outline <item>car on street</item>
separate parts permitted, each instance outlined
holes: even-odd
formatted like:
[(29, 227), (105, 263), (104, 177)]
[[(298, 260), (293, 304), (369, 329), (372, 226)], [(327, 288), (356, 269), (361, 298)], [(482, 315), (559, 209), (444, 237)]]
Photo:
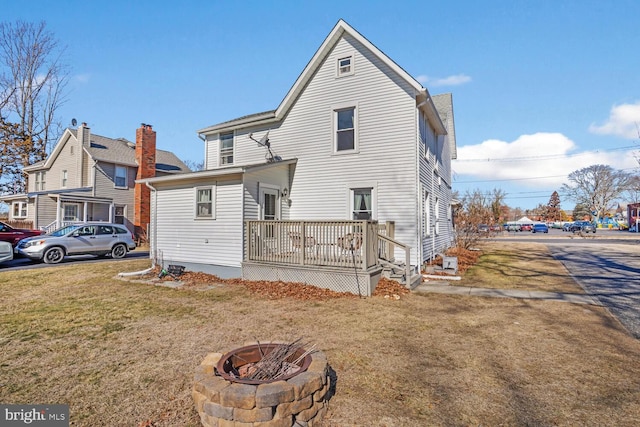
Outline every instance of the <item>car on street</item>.
[(504, 229), (509, 232), (511, 231), (516, 232), (522, 231), (521, 226), (520, 224), (505, 224)]
[(594, 224), (588, 221), (575, 221), (569, 228), (570, 233), (571, 232), (582, 232), (586, 233), (591, 232), (595, 234), (596, 232), (596, 228)]
[(532, 233), (548, 233), (549, 231), (549, 229), (547, 225), (543, 223), (538, 223), (540, 224), (533, 224), (532, 229)]
[(563, 232), (568, 232), (573, 224), (573, 222), (567, 222), (563, 224), (562, 229)]
[(43, 261), (48, 264), (55, 264), (61, 262), (66, 255), (83, 255), (88, 254), (100, 256), (110, 256), (115, 259), (123, 258), (130, 251), (136, 248), (133, 234), (124, 225), (98, 222), (69, 225), (42, 236), (29, 237), (18, 242), (15, 248), (15, 252), (32, 260)]
[(14, 228), (4, 222), (0, 222), (0, 241), (8, 242), (14, 247), (20, 240), (28, 237), (42, 235), (44, 231), (32, 229), (24, 229)]
[(12, 244), (8, 242), (4, 241), (0, 241), (0, 264), (6, 261), (9, 261), (13, 259), (13, 254), (14, 250)]
[(521, 231), (531, 231), (532, 229), (532, 225), (530, 224), (521, 224)]
[(490, 230), (489, 225), (485, 224), (479, 224), (478, 227), (478, 231), (481, 233), (489, 233)]

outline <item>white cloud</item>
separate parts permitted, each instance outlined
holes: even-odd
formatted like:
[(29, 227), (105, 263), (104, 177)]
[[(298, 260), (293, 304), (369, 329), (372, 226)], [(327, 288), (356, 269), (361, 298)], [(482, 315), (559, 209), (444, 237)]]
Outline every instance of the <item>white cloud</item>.
[(433, 87), (448, 86), (456, 86), (461, 85), (467, 83), (471, 81), (471, 77), (464, 74), (459, 74), (441, 78), (432, 78), (426, 75), (419, 75), (416, 79), (422, 84), (428, 84)]
[[(628, 169), (638, 166), (631, 151), (624, 153), (619, 152), (577, 151), (577, 146), (572, 140), (559, 133), (538, 133), (530, 135), (522, 135), (513, 141), (487, 140), (475, 145), (457, 147), (457, 160), (452, 164), (457, 175), (472, 176), (479, 181), (494, 180), (516, 181), (519, 186), (530, 188), (557, 186), (567, 182), (566, 176), (573, 171), (596, 164), (605, 164), (617, 169)], [(497, 182), (495, 186), (499, 187), (501, 183)], [(467, 178), (460, 181), (469, 181)]]
[(598, 134), (619, 136), (628, 139), (636, 139), (640, 137), (639, 133), (640, 125), (640, 100), (634, 104), (623, 104), (611, 107), (610, 115), (606, 122), (601, 125), (591, 124), (589, 128), (590, 132)]

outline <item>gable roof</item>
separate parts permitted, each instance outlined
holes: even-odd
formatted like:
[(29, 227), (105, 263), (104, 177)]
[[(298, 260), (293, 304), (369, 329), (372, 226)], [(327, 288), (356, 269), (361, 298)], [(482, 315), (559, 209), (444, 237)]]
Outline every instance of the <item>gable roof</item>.
[(276, 110), (245, 116), (201, 129), (197, 134), (206, 134), (215, 133), (225, 130), (231, 130), (251, 124), (255, 125), (282, 120), (291, 108), (300, 94), (307, 85), (341, 37), (346, 33), (354, 38), (409, 84), (416, 92), (416, 98), (419, 103), (419, 108), (423, 108), (431, 123), (439, 134), (446, 134), (447, 131), (440, 119), (429, 92), (414, 78), (379, 49), (341, 18), (323, 42), (288, 92)]
[[(135, 156), (135, 143), (123, 138), (114, 139), (91, 133), (89, 145), (83, 147), (86, 153), (94, 160), (126, 166), (138, 167)], [(190, 172), (190, 170), (174, 153), (164, 150), (156, 150), (156, 170), (164, 172), (179, 173)], [(77, 140), (77, 130), (67, 128), (51, 153), (45, 161), (34, 164), (24, 168), (27, 171), (49, 168), (59, 153), (64, 144), (71, 136)]]

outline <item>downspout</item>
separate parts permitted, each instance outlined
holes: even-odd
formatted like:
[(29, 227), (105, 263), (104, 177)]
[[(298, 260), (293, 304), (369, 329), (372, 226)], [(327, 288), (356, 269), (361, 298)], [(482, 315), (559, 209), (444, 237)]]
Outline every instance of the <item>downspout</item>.
[(420, 126), (420, 108), (427, 101), (424, 101), (417, 105), (415, 116), (416, 120), (416, 157), (416, 195), (415, 199), (417, 206), (417, 228), (416, 226), (417, 234), (418, 249), (417, 257), (418, 273), (420, 273), (420, 267), (423, 262), (423, 242), (422, 238), (423, 234), (422, 225), (423, 212), (422, 194), (422, 187), (420, 177), (420, 147), (421, 143)]
[(157, 249), (157, 193), (155, 188), (147, 181), (145, 181), (145, 185), (155, 194), (154, 201), (154, 206), (152, 210), (153, 214), (153, 225), (152, 238), (151, 253), (150, 253), (152, 261), (152, 267), (156, 267)]
[(92, 167), (92, 196), (95, 197), (96, 195), (96, 166), (98, 162), (98, 161), (94, 159), (94, 163)]

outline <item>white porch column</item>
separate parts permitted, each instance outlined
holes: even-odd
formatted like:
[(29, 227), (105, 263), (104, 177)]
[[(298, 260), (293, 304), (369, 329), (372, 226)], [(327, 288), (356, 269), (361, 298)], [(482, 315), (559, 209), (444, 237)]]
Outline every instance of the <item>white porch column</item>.
[(56, 214), (56, 227), (54, 228), (59, 228), (61, 225), (61, 217), (60, 219), (61, 213), (61, 198), (59, 195), (57, 198), (57, 202), (56, 207), (57, 205)]
[(86, 200), (83, 204), (83, 222), (87, 222), (88, 218), (87, 219), (88, 203)]
[(110, 223), (114, 223), (115, 204), (112, 201), (109, 206), (109, 221)]

